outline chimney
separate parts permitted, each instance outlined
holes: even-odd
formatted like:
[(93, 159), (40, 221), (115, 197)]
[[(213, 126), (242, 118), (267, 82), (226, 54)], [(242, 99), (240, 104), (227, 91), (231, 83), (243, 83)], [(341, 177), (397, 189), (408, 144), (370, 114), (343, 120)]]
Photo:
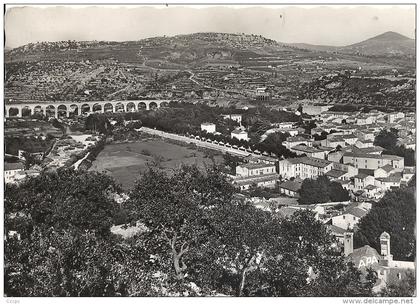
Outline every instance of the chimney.
[(346, 257), (352, 253), (353, 253), (353, 232), (345, 232), (344, 235), (344, 256)]

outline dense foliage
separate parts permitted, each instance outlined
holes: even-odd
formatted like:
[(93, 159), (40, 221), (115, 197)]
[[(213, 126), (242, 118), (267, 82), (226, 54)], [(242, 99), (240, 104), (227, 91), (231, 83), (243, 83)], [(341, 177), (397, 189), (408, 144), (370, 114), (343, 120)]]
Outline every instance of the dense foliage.
[(405, 166), (415, 166), (415, 151), (412, 149), (407, 149), (401, 146), (397, 146), (398, 134), (397, 136), (398, 131), (392, 127), (390, 131), (385, 130), (381, 130), (379, 134), (375, 137), (374, 144), (375, 145), (383, 147), (385, 149), (384, 154), (398, 155), (399, 156), (404, 157), (404, 162)]
[(383, 198), (376, 204), (375, 204), (367, 215), (363, 217), (358, 225), (359, 229), (355, 234), (355, 246), (360, 247), (367, 244), (375, 248), (380, 252), (380, 246), (378, 236), (385, 231), (391, 235), (391, 252), (396, 260), (414, 260), (415, 256), (416, 242), (415, 234), (416, 214), (416, 210), (415, 189), (411, 187), (404, 189), (399, 189), (387, 192)]
[(343, 188), (340, 183), (331, 181), (325, 176), (319, 176), (316, 180), (312, 179), (305, 179), (302, 184), (300, 191), (299, 189), (300, 198), (299, 200), (301, 204), (306, 204), (323, 203), (331, 201), (333, 202), (346, 201), (350, 199), (348, 191)]
[[(211, 295), (220, 294), (236, 296), (370, 296), (375, 277), (364, 280), (352, 264), (347, 264), (339, 253), (332, 247), (334, 240), (322, 223), (316, 220), (311, 211), (300, 211), (288, 219), (279, 219), (276, 214), (257, 209), (252, 205), (233, 196), (235, 190), (216, 167), (200, 171), (195, 167), (183, 167), (170, 173), (151, 168), (138, 180), (127, 201), (117, 201), (119, 189), (110, 178), (101, 174), (68, 170), (46, 173), (19, 186), (8, 186), (5, 193), (6, 231), (5, 250), (5, 293), (9, 296), (140, 296)], [(144, 224), (137, 234), (123, 238), (109, 232), (115, 217), (121, 210), (127, 211), (128, 229)]]
[(349, 192), (342, 187), (340, 183), (334, 181), (330, 181), (326, 176), (319, 176), (316, 180), (312, 179), (307, 179), (303, 180), (302, 186), (299, 191), (300, 198), (299, 201), (302, 204), (308, 204), (328, 202), (346, 201), (350, 199)]

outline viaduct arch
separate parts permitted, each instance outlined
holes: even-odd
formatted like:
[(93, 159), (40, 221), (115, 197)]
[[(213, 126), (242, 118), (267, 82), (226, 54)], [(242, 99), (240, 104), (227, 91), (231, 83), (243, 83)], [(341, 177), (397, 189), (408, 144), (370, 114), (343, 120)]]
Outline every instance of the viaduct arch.
[(28, 113), (32, 114), (40, 112), (47, 115), (53, 116), (57, 118), (63, 116), (68, 117), (72, 114), (77, 115), (94, 111), (103, 113), (108, 112), (132, 112), (142, 110), (149, 110), (167, 106), (170, 101), (168, 100), (128, 100), (124, 101), (103, 101), (81, 102), (71, 102), (59, 101), (52, 103), (48, 102), (22, 103), (13, 103), (5, 105), (5, 118), (14, 117), (22, 117), (27, 116)]

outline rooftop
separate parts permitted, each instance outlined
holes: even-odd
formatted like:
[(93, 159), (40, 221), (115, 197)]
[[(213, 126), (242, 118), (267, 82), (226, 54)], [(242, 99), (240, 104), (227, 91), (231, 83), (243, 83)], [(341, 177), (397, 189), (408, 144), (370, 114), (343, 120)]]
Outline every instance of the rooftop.
[(23, 164), (18, 162), (19, 163), (13, 163), (5, 162), (4, 165), (4, 171), (13, 170), (22, 170), (24, 169), (24, 165)]
[(333, 169), (329, 171), (324, 175), (329, 176), (334, 178), (338, 178), (346, 174), (347, 172), (341, 170)]
[(397, 183), (401, 181), (401, 177), (397, 176), (393, 176), (393, 175), (388, 177), (382, 178), (377, 178), (375, 179), (382, 182), (386, 182)]
[(290, 162), (293, 164), (298, 164), (300, 163), (308, 165), (315, 167), (323, 168), (331, 164), (333, 162), (327, 160), (310, 157), (300, 157), (298, 158), (294, 158), (288, 159), (286, 160)]
[(291, 150), (295, 150), (300, 151), (307, 153), (313, 153), (320, 152), (322, 151), (316, 148), (312, 147), (311, 147), (301, 144), (291, 147)]
[(313, 139), (311, 138), (300, 136), (296, 136), (292, 137), (289, 137), (285, 140), (289, 142), (308, 141), (313, 141)]
[(382, 157), (385, 159), (397, 161), (404, 160), (404, 158), (399, 156), (393, 155), (387, 155), (383, 154)]
[[(367, 245), (366, 245), (362, 247), (354, 250), (348, 257), (353, 261), (356, 267), (359, 266), (360, 261), (363, 260), (367, 257), (371, 257), (375, 256), (378, 262), (381, 258), (376, 249), (373, 248)], [(378, 264), (375, 265), (378, 266)]]
[(239, 129), (236, 129), (234, 130), (230, 133), (237, 134), (247, 134), (247, 132)]
[(278, 178), (279, 177), (275, 174), (267, 174), (269, 175), (264, 175), (248, 177), (239, 177), (239, 178), (234, 180), (234, 183), (238, 185), (251, 185), (249, 184), (264, 182), (277, 180)]
[(393, 165), (387, 164), (379, 168), (382, 169), (386, 172), (388, 173), (394, 170), (395, 169), (391, 166)]
[(370, 175), (363, 173), (359, 173), (355, 176), (353, 177), (359, 179), (364, 179)]
[(357, 207), (351, 207), (347, 209), (346, 209), (343, 214), (350, 214), (360, 218), (364, 217), (364, 216), (369, 212), (365, 210)]
[(302, 182), (288, 180), (283, 182), (279, 185), (279, 188), (281, 188), (292, 191), (296, 192), (301, 189)]
[(242, 164), (237, 166), (240, 167), (250, 169), (256, 169), (269, 168), (274, 167), (274, 165), (265, 163), (245, 163), (247, 164)]
[(344, 234), (347, 230), (341, 228), (334, 225), (330, 225), (329, 224), (328, 229), (333, 235), (344, 235)]

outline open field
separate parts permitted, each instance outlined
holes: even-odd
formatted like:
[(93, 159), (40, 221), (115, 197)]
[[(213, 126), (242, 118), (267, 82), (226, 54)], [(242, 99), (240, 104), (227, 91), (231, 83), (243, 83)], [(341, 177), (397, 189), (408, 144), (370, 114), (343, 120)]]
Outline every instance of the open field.
[[(169, 169), (176, 168), (182, 164), (195, 164), (200, 167), (207, 165), (211, 165), (213, 161), (206, 153), (160, 140), (152, 139), (154, 140), (144, 140), (141, 142), (114, 144), (106, 145), (103, 151), (100, 152), (90, 169), (101, 172), (104, 171), (110, 175), (126, 189), (131, 188), (136, 179), (147, 169), (148, 164), (152, 164), (156, 159), (160, 159), (159, 166), (164, 169)], [(221, 154), (214, 156), (215, 163), (220, 163), (224, 160)]]

